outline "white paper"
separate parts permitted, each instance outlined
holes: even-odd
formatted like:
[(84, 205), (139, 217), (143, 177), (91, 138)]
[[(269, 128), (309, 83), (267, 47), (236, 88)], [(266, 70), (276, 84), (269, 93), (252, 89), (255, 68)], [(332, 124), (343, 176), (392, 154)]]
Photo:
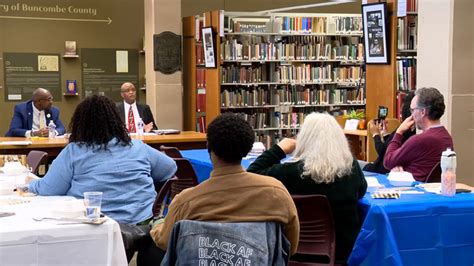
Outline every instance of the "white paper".
[(346, 120), (344, 129), (349, 130), (357, 130), (358, 124), (359, 124), (359, 120), (355, 119), (349, 119), (347, 120)]
[(224, 37), (224, 10), (219, 10), (219, 35), (220, 37)]
[(128, 51), (116, 51), (116, 72), (119, 73), (128, 73)]
[(377, 179), (378, 178), (372, 177), (365, 177), (367, 184), (367, 191), (369, 192), (373, 192), (379, 189), (385, 187), (379, 183)]
[(397, 3), (397, 17), (405, 17), (407, 13), (407, 1), (405, 0), (398, 0)]
[(38, 71), (52, 71), (56, 72), (59, 71), (59, 58), (58, 56), (44, 55), (38, 55)]
[(22, 100), (22, 95), (20, 94), (9, 94), (8, 96), (8, 100)]

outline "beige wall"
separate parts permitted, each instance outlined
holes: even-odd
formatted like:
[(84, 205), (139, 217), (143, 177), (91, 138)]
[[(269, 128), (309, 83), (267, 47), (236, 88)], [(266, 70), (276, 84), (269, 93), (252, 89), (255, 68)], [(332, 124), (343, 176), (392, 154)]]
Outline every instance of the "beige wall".
[[(57, 14), (48, 14), (4, 13), (0, 11), (1, 16), (11, 16), (54, 17), (88, 19), (105, 19), (109, 16), (112, 20), (111, 24), (83, 21), (64, 21), (42, 20), (10, 19), (0, 18), (0, 58), (7, 52), (38, 53), (52, 53), (63, 54), (66, 40), (73, 40), (77, 42), (78, 52), (82, 48), (110, 48), (141, 49), (144, 36), (143, 5), (140, 1), (124, 0), (83, 0), (79, 1), (45, 0), (40, 1), (32, 0), (1, 0), (1, 4), (29, 3), (33, 5), (52, 6), (58, 5), (63, 6), (71, 5), (96, 8), (98, 12), (96, 16)], [(61, 59), (61, 81), (64, 93), (66, 79), (75, 79), (78, 83), (78, 90), (81, 94), (79, 97), (63, 97), (56, 99), (54, 104), (61, 109), (61, 119), (67, 127), (75, 108), (82, 98), (82, 88), (81, 59)], [(2, 116), (0, 124), (0, 135), (4, 135), (8, 128), (16, 102), (5, 101), (5, 88), (3, 68), (4, 60), (0, 59), (0, 112)], [(139, 80), (143, 82), (144, 72), (144, 56), (140, 56), (139, 61)], [(139, 97), (144, 100), (144, 93), (140, 92)]]
[(458, 165), (457, 175), (460, 182), (468, 183), (474, 186), (474, 84), (474, 27), (474, 1), (470, 0), (454, 0), (453, 25), (453, 57), (452, 64), (451, 125), (451, 130), (457, 155)]
[(446, 105), (446, 111), (441, 122), (447, 127), (453, 137), (455, 149), (457, 153), (458, 167), (457, 171), (458, 182), (474, 185), (474, 155), (474, 86), (472, 76), (474, 72), (473, 64), (474, 58), (473, 43), (474, 1), (468, 0), (420, 0), (419, 5), (419, 22), (418, 63), (417, 68), (418, 72), (417, 81), (418, 87), (429, 86), (438, 88), (444, 94)]

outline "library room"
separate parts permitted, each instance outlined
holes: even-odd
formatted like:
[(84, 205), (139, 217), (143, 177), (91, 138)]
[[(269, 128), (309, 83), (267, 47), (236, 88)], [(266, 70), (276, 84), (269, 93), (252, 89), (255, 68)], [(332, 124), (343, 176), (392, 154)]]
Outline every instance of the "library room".
[(184, 265), (474, 265), (474, 215), (474, 71), (474, 0), (91, 0), (71, 1), (49, 0), (2, 0), (0, 8), (0, 114), (0, 265), (105, 265), (109, 266)]

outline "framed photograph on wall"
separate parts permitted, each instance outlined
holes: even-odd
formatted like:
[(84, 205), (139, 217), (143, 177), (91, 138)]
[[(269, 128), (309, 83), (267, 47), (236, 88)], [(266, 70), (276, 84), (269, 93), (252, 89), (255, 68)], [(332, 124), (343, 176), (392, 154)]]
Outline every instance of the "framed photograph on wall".
[(366, 64), (389, 64), (390, 55), (387, 38), (388, 38), (387, 28), (387, 8), (386, 3), (377, 3), (373, 4), (362, 5), (362, 9), (363, 29)]
[(212, 27), (205, 27), (203, 28), (202, 29), (202, 37), (204, 50), (205, 60), (205, 67), (208, 68), (215, 68), (216, 66), (216, 59), (214, 45), (215, 47), (214, 38)]

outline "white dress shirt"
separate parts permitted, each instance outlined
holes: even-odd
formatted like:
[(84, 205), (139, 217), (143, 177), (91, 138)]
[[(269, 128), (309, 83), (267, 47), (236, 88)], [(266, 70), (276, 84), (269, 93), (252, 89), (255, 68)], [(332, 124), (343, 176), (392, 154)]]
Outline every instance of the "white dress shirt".
[(137, 124), (139, 120), (141, 118), (138, 111), (137, 107), (136, 102), (130, 105), (124, 101), (125, 120), (126, 127), (128, 130), (129, 126), (128, 115), (130, 106), (132, 106), (133, 114), (134, 116), (135, 128), (138, 129), (138, 125)]
[(32, 136), (32, 132), (41, 129), (41, 123), (43, 120), (43, 124), (45, 128), (46, 126), (46, 119), (44, 110), (41, 111), (36, 108), (33, 102), (32, 103), (33, 115), (32, 128), (31, 130), (27, 130), (25, 134), (25, 137), (30, 137)]

